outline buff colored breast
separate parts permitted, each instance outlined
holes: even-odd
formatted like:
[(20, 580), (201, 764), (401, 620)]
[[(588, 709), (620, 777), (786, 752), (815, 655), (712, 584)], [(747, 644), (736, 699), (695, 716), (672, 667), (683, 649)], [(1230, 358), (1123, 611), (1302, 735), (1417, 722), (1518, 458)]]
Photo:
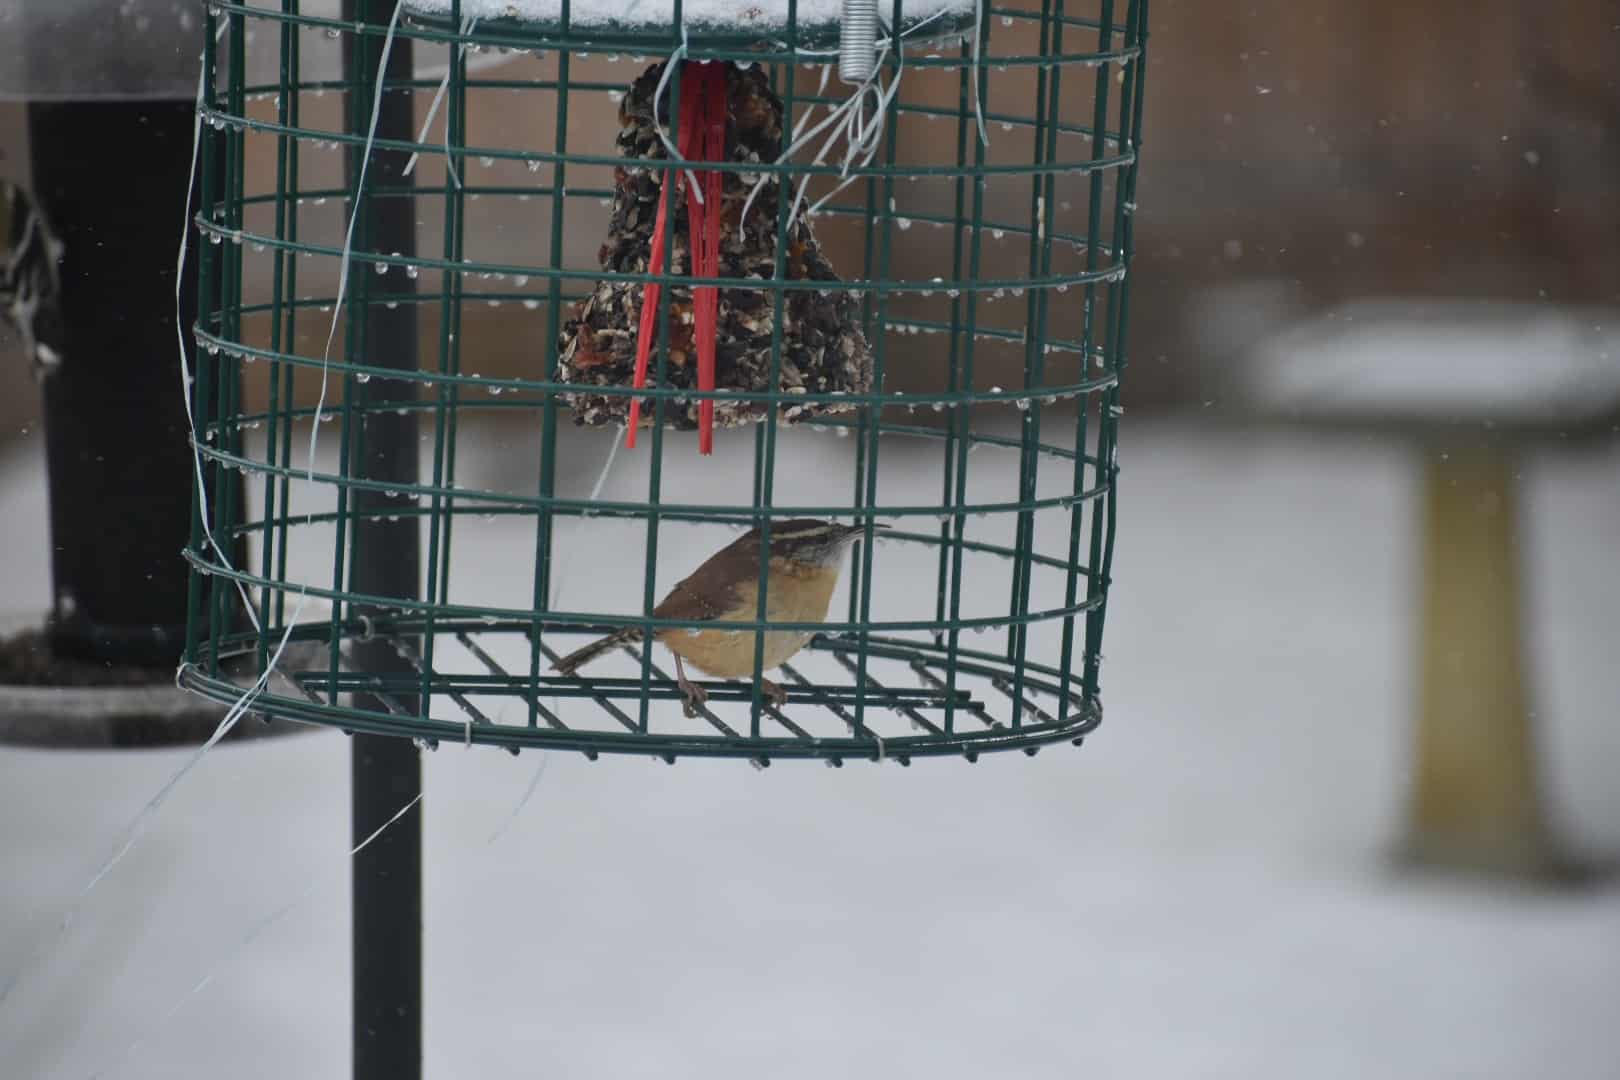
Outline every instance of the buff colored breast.
[[(767, 617), (771, 621), (794, 622), (824, 622), (838, 578), (838, 565), (814, 567), (775, 558), (771, 559)], [(750, 677), (754, 669), (755, 634), (746, 631), (706, 629), (694, 633), (683, 628), (659, 632), (658, 639), (685, 661), (709, 675), (722, 678)], [(793, 656), (808, 642), (814, 631), (766, 631), (763, 669), (770, 670)], [(717, 623), (754, 621), (758, 598), (757, 583), (751, 581), (737, 586), (734, 593), (736, 603), (729, 612), (713, 621)]]

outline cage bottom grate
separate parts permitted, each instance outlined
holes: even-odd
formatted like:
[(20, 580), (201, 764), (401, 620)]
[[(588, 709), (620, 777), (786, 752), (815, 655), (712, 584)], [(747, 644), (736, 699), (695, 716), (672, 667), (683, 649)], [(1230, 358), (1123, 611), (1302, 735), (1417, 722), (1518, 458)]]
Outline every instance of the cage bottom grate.
[[(1020, 670), (1010, 657), (950, 643), (874, 635), (867, 638), (863, 673), (858, 638), (824, 633), (775, 674), (789, 697), (781, 708), (762, 698), (756, 714), (751, 683), (700, 679), (709, 700), (689, 711), (664, 656), (656, 647), (642, 680), (640, 645), (623, 646), (620, 665), (633, 676), (559, 675), (548, 668), (563, 651), (560, 640), (596, 636), (611, 627), (549, 626), (538, 650), (542, 670), (529, 674), (533, 650), (529, 624), (434, 624), (432, 662), (418, 645), (423, 629), (419, 621), (379, 622), (365, 618), (354, 625), (322, 623), (296, 625), (274, 676), (250, 706), (261, 717), (333, 726), (351, 732), (405, 736), (430, 749), (442, 742), (578, 751), (593, 759), (602, 753), (654, 755), (672, 763), (682, 756), (746, 758), (765, 766), (775, 759), (819, 759), (838, 767), (847, 759), (908, 763), (916, 756), (962, 755), (973, 761), (982, 753), (1020, 749), (1031, 755), (1048, 743), (1079, 742), (1102, 721), (1101, 700), (1085, 693), (1077, 676), (1025, 659)], [(181, 669), (179, 684), (219, 702), (236, 702), (245, 690), (243, 683), (214, 668), (259, 649), (256, 638), (233, 638)], [(811, 667), (849, 680), (837, 683), (811, 678)], [(517, 710), (522, 719), (502, 719)]]

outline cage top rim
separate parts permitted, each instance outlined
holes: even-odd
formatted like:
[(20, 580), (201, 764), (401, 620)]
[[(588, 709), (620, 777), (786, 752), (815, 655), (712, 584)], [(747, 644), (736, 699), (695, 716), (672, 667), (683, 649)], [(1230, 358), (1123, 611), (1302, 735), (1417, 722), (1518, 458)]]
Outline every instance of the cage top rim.
[[(498, 39), (550, 40), (560, 42), (582, 41), (605, 45), (679, 42), (683, 38), (697, 45), (754, 47), (768, 43), (784, 49), (790, 40), (798, 46), (836, 51), (843, 18), (836, 11), (798, 13), (794, 22), (762, 21), (753, 27), (705, 13), (683, 18), (679, 25), (671, 20), (631, 22), (609, 17), (594, 17), (584, 20), (524, 16), (513, 4), (507, 7), (515, 14), (477, 18), (477, 28), (464, 32), (458, 29), (450, 0), (427, 4), (419, 0), (406, 0), (404, 18), (415, 25), (459, 37), (485, 36)], [(901, 35), (927, 27), (927, 34), (907, 39), (907, 44), (933, 42), (970, 32), (974, 21), (971, 2), (966, 9), (953, 11), (942, 7), (943, 14), (923, 15), (902, 12)], [(879, 0), (880, 9), (890, 6)], [(462, 13), (462, 19), (475, 18)]]
[[(839, 23), (817, 24), (806, 33), (806, 23), (780, 32), (725, 30), (699, 23), (689, 23), (685, 36), (672, 25), (617, 31), (604, 26), (563, 25), (508, 19), (484, 19), (468, 30), (460, 29), (449, 14), (437, 15), (407, 8), (394, 30), (394, 36), (425, 44), (540, 53), (561, 52), (584, 54), (614, 49), (643, 55), (640, 59), (663, 60), (679, 53), (692, 60), (836, 65)], [(952, 22), (937, 18), (941, 30), (905, 39), (907, 68), (936, 67), (949, 69), (1077, 64), (1092, 66), (1109, 62), (1127, 63), (1139, 57), (1147, 33), (1128, 16), (1108, 19), (999, 6), (986, 2), (980, 56), (911, 53), (965, 39), (974, 26), (971, 13)], [(1122, 45), (1088, 52), (1052, 52), (1018, 55), (990, 55), (991, 27), (996, 20), (1050, 25), (1066, 29), (1119, 36)], [(210, 18), (232, 15), (334, 33), (384, 37), (388, 32), (387, 21), (365, 22), (259, 6), (247, 0), (210, 0)]]

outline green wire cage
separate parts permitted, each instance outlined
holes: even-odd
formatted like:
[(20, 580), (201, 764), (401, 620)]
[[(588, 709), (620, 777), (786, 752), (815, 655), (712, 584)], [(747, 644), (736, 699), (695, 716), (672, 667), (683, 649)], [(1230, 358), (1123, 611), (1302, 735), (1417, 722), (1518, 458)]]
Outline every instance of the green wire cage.
[[(1078, 742), (1100, 721), (1099, 666), (1115, 529), (1116, 444), (1144, 69), (1147, 0), (879, 0), (868, 40), (830, 0), (771, 0), (749, 5), (674, 0), (360, 1), (341, 15), (283, 3), (209, 3), (199, 118), (201, 278), (193, 402), (198, 465), (214, 475), (190, 541), (190, 618), (181, 685), (265, 715), (417, 740), (663, 756), (899, 760)], [(686, 707), (667, 653), (650, 632), (700, 634), (711, 622), (654, 615), (660, 596), (736, 534), (809, 517), (861, 525), (824, 623), (767, 619), (771, 581), (759, 568), (755, 609), (724, 626), (754, 646), (755, 677), (706, 681), (707, 700)], [(554, 670), (560, 655), (626, 626), (649, 632), (572, 675)], [(815, 635), (776, 672), (763, 671), (767, 630)], [(762, 691), (761, 675), (783, 684), (785, 703)], [(339, 54), (341, 76), (310, 60)]]

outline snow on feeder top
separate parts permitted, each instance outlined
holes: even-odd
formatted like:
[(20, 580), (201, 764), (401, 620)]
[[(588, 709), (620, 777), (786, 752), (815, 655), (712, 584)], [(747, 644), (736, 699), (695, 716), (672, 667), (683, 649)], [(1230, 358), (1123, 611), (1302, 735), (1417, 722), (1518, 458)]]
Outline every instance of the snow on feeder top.
[[(691, 38), (769, 41), (797, 30), (800, 45), (836, 39), (848, 6), (862, 6), (857, 0), (793, 0), (460, 0), (406, 0), (406, 9), (424, 15), (523, 24), (529, 28), (548, 31), (569, 28), (590, 33), (602, 39), (618, 36), (666, 36), (677, 27)], [(905, 0), (900, 26), (902, 35), (926, 25), (942, 32), (959, 31), (972, 22), (978, 0)], [(891, 0), (879, 0), (878, 13), (886, 19), (895, 8)]]

